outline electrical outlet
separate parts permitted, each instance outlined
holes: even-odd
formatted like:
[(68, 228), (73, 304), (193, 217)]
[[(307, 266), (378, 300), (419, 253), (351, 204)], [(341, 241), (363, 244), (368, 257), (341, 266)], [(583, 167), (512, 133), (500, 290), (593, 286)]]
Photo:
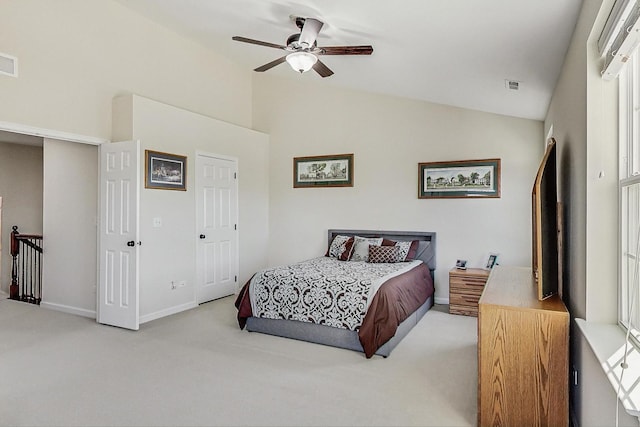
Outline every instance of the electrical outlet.
[(180, 281), (179, 280), (178, 286), (181, 287), (185, 287), (186, 285), (186, 281), (184, 280)]

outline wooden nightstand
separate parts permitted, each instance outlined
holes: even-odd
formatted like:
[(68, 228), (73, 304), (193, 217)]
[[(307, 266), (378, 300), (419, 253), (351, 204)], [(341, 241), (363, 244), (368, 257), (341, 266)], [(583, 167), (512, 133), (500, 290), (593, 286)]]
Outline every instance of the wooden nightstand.
[(465, 270), (454, 268), (449, 271), (449, 313), (478, 317), (478, 301), (482, 293), (487, 280), (489, 276), (490, 271), (476, 268), (469, 268)]

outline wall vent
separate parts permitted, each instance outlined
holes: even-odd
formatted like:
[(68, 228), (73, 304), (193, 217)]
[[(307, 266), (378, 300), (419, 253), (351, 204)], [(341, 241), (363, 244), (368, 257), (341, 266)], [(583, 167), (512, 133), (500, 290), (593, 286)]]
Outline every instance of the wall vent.
[(520, 81), (511, 80), (507, 80), (509, 79), (505, 80), (505, 85), (507, 89), (511, 90), (515, 90), (515, 91), (519, 90)]
[(14, 77), (18, 77), (18, 63), (17, 58), (0, 52), (0, 75), (6, 75)]

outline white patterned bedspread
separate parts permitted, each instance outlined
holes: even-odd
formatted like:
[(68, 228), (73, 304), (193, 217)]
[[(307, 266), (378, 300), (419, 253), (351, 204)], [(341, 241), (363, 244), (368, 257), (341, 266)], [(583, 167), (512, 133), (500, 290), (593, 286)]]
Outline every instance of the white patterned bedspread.
[(294, 264), (271, 268), (258, 272), (251, 280), (249, 288), (253, 316), (265, 318), (296, 320), (357, 331), (361, 325), (370, 303), (379, 287), (387, 280), (421, 265), (422, 261), (417, 261), (394, 263), (371, 263), (360, 261), (342, 261), (327, 257), (320, 257)]

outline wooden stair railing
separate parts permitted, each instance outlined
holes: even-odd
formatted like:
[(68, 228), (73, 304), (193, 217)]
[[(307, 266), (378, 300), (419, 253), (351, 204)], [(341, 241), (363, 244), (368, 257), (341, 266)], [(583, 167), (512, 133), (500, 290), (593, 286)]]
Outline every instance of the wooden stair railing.
[(10, 292), (10, 299), (18, 300), (39, 305), (41, 301), (42, 283), (42, 235), (26, 234), (19, 233), (17, 226), (13, 226), (11, 234), (11, 246), (12, 266)]

